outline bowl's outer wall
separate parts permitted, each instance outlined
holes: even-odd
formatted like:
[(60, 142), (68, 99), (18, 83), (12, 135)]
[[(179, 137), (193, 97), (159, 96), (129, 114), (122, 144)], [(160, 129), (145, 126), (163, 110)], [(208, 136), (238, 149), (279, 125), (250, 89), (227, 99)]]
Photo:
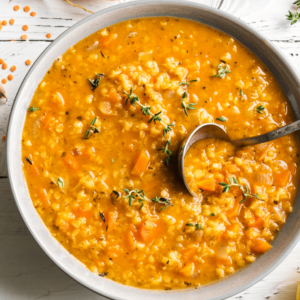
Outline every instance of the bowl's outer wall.
[(124, 20), (150, 16), (172, 16), (190, 19), (204, 23), (229, 34), (242, 43), (258, 56), (272, 72), (280, 84), (288, 99), (293, 109), (295, 118), (299, 119), (300, 86), (299, 77), (284, 56), (260, 34), (240, 20), (226, 13), (207, 6), (185, 1), (154, 0), (146, 0), (118, 5), (99, 12), (81, 21), (65, 32), (45, 50), (32, 67), (19, 90), (12, 111), (9, 124), (7, 144), (9, 178), (16, 203), (23, 218), (30, 231), (38, 243), (48, 255), (60, 268), (83, 285), (105, 296), (115, 299), (146, 300), (151, 299), (178, 300), (188, 299), (215, 300), (227, 298), (254, 284), (265, 276), (283, 260), (296, 244), (299, 238), (300, 218), (300, 211), (299, 190), (297, 195), (293, 212), (273, 243), (273, 249), (258, 258), (253, 264), (215, 284), (211, 284), (200, 289), (192, 289), (181, 291), (153, 291), (124, 286), (91, 273), (85, 266), (69, 254), (52, 236), (33, 207), (22, 170), (21, 147), (22, 131), (28, 106), (39, 83), (56, 58), (64, 53), (68, 48), (87, 36), (102, 28)]

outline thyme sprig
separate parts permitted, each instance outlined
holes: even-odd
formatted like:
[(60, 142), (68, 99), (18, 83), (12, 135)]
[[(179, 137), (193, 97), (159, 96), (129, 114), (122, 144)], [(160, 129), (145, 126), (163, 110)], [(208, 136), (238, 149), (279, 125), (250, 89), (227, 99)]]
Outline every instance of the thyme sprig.
[(150, 202), (154, 202), (154, 205), (158, 204), (162, 204), (164, 205), (160, 210), (166, 209), (169, 206), (173, 206), (173, 205), (169, 199), (161, 197), (156, 197), (151, 199), (147, 198), (143, 189), (140, 190), (136, 189), (131, 190), (127, 189), (123, 189), (124, 192), (128, 194), (122, 199), (128, 199), (129, 203), (129, 206), (131, 206), (133, 201), (135, 200), (142, 203), (139, 209), (140, 210), (144, 205), (144, 203), (145, 201)]
[(252, 197), (257, 199), (263, 201), (263, 200), (259, 198), (258, 194), (250, 193), (250, 190), (247, 184), (245, 184), (245, 188), (244, 189), (243, 185), (239, 184), (237, 179), (234, 177), (228, 177), (229, 184), (221, 182), (219, 182), (219, 186), (220, 184), (223, 188), (222, 193), (227, 193), (232, 186), (236, 186), (240, 189), (242, 190), (244, 198), (238, 203), (242, 203), (247, 200), (248, 197)]
[(257, 107), (256, 110), (258, 113), (263, 114), (265, 107), (262, 106), (264, 105), (261, 105)]
[(91, 83), (92, 87), (92, 91), (94, 91), (99, 85), (101, 77), (102, 79), (105, 75), (103, 73), (99, 73), (98, 75), (97, 73), (94, 79), (94, 80), (89, 79), (87, 80)]
[(92, 121), (90, 126), (88, 130), (87, 130), (85, 134), (84, 139), (88, 139), (88, 136), (91, 131), (97, 133), (99, 133), (100, 132), (98, 128), (94, 126), (95, 123), (97, 119), (97, 117), (95, 117)]
[[(172, 131), (172, 126), (176, 126), (173, 124), (165, 124), (162, 120), (161, 115), (161, 111), (155, 114), (151, 112), (151, 106), (141, 104), (140, 99), (134, 94), (133, 93), (133, 87), (131, 87), (130, 92), (131, 93), (127, 93), (124, 89), (123, 93), (127, 95), (127, 98), (125, 104), (126, 106), (128, 102), (129, 101), (134, 107), (136, 103), (137, 104), (141, 107), (142, 114), (146, 116), (150, 116), (151, 117), (148, 122), (149, 123), (154, 122), (155, 125), (157, 123), (155, 122), (160, 122), (164, 127), (163, 132), (163, 136), (165, 137), (167, 133)], [(169, 134), (169, 137), (164, 147), (157, 150), (159, 151), (163, 150), (162, 153), (165, 153), (167, 157), (166, 160), (168, 166), (172, 155), (171, 149), (170, 151), (167, 146), (171, 145), (171, 134)]]
[(214, 75), (214, 77), (221, 77), (219, 78), (224, 79), (227, 74), (232, 72), (226, 68), (228, 67), (225, 65), (224, 67), (224, 63), (220, 63), (217, 67), (218, 71), (218, 74)]
[(288, 20), (292, 21), (291, 24), (292, 25), (296, 23), (297, 23), (298, 20), (300, 20), (300, 12), (299, 14), (298, 10), (300, 7), (300, 0), (296, 1), (293, 4), (297, 5), (297, 8), (295, 13), (292, 13), (290, 10), (288, 15), (286, 15), (287, 19)]
[(194, 103), (190, 103), (186, 104), (185, 100), (188, 99), (189, 95), (188, 95), (187, 91), (185, 91), (182, 96), (181, 103), (182, 106), (187, 117), (188, 115), (187, 109), (191, 110), (195, 110), (196, 108), (195, 106), (198, 104)]

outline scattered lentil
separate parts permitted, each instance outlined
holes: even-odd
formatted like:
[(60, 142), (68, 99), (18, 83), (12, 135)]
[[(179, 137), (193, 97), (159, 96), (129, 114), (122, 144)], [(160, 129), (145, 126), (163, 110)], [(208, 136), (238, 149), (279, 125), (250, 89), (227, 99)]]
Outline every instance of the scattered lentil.
[(16, 70), (16, 66), (13, 66), (9, 69), (13, 72)]
[(19, 5), (15, 5), (13, 9), (15, 10), (13, 11), (17, 11), (21, 8), (20, 7)]
[(4, 61), (1, 57), (0, 59), (0, 64), (3, 64), (4, 62)]
[(11, 74), (8, 75), (8, 79), (9, 81), (13, 80), (13, 75)]
[(7, 21), (5, 20), (3, 20), (2, 23), (3, 26), (6, 26), (7, 25)]
[(6, 84), (7, 82), (7, 81), (4, 77), (2, 80), (2, 84)]
[(2, 137), (3, 141), (6, 141), (6, 135), (5, 135)]
[(24, 9), (25, 12), (29, 12), (30, 11), (30, 7), (29, 6), (25, 6)]
[(10, 19), (9, 21), (10, 25), (13, 25), (15, 21), (14, 19)]
[(47, 36), (46, 37), (49, 39), (51, 38), (51, 34), (49, 33), (45, 35)]
[(28, 29), (28, 25), (24, 25), (22, 28), (23, 31), (27, 31)]
[(6, 63), (3, 63), (2, 65), (2, 69), (4, 69), (4, 70), (8, 68), (6, 67), (8, 67)]
[(31, 11), (30, 16), (35, 17), (36, 15), (36, 13), (34, 12), (32, 12)]
[(31, 65), (31, 60), (27, 59), (25, 62), (25, 63), (27, 66)]
[(21, 36), (22, 41), (23, 40), (25, 40), (29, 37), (25, 34)]

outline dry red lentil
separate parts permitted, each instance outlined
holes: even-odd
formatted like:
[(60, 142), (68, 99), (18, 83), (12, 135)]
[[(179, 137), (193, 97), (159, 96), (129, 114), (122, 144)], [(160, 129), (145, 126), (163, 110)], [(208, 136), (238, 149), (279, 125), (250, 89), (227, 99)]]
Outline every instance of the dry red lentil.
[(11, 74), (8, 75), (8, 79), (9, 81), (13, 80), (13, 75)]
[(19, 5), (15, 5), (13, 9), (16, 11), (17, 11), (21, 8), (20, 7)]
[(30, 11), (30, 7), (29, 6), (25, 6), (24, 9), (25, 12), (29, 12)]
[(9, 69), (13, 72), (16, 70), (16, 66), (13, 66)]

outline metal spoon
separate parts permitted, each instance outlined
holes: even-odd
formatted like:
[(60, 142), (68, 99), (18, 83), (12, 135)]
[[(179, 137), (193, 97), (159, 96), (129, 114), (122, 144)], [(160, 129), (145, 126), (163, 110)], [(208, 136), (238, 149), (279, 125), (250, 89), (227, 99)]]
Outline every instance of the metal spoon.
[(190, 189), (187, 183), (184, 172), (184, 159), (186, 154), (191, 146), (196, 142), (203, 139), (210, 138), (215, 138), (228, 141), (237, 147), (253, 145), (259, 144), (271, 141), (279, 138), (294, 132), (300, 129), (300, 120), (297, 121), (273, 131), (262, 135), (249, 138), (242, 139), (236, 140), (231, 140), (224, 129), (220, 126), (216, 124), (212, 123), (207, 123), (199, 126), (181, 143), (180, 150), (178, 154), (178, 162), (179, 172), (182, 178), (187, 189), (192, 196), (195, 196), (193, 192)]

